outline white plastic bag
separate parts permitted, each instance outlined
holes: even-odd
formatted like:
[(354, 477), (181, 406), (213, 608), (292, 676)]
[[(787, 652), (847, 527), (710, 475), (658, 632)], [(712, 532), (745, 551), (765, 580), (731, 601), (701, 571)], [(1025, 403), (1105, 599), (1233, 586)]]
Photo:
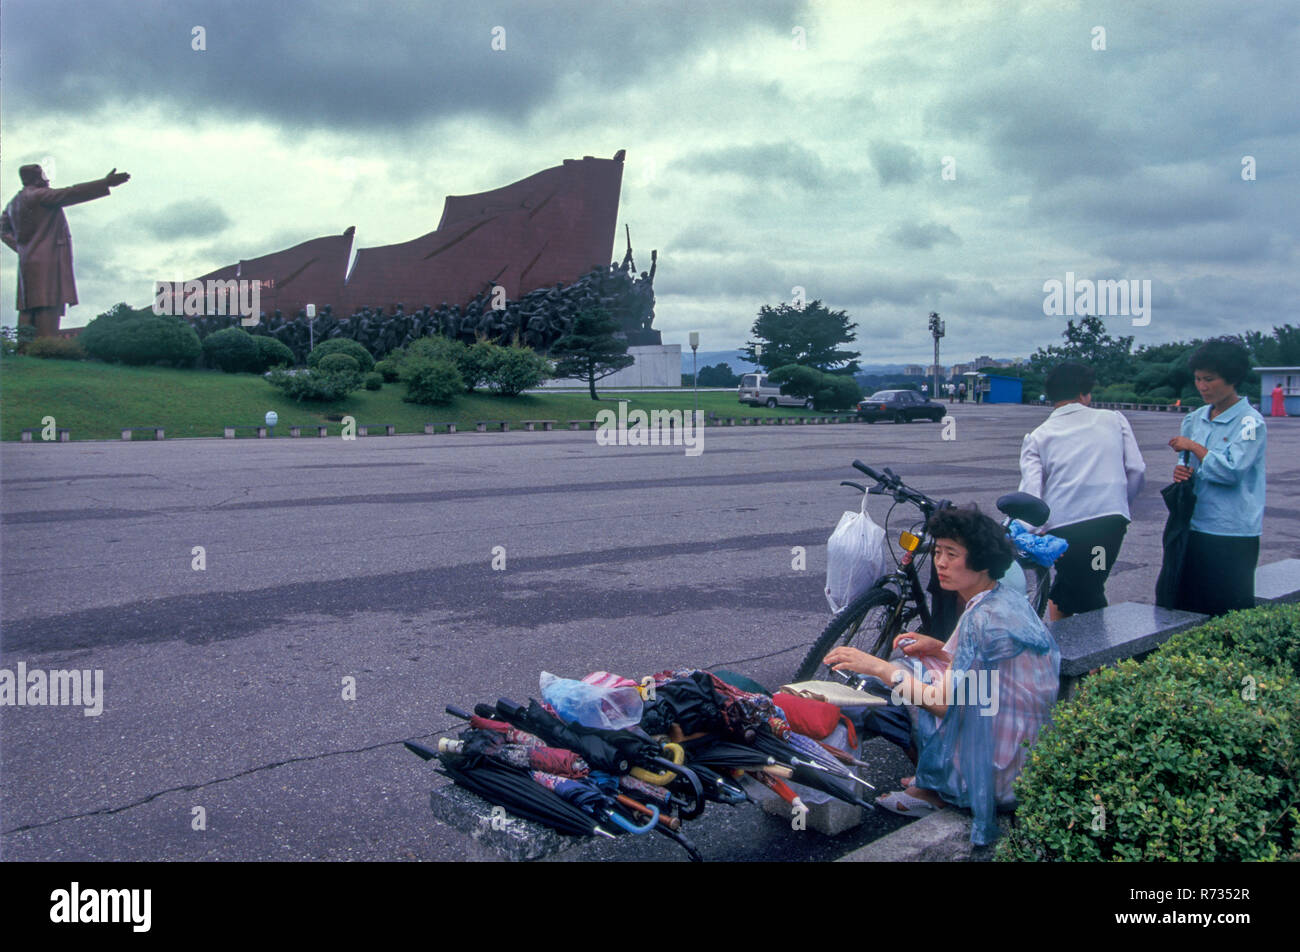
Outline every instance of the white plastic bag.
[(825, 593), (832, 612), (838, 613), (860, 594), (869, 588), (884, 571), (886, 555), (884, 530), (874, 522), (866, 511), (866, 498), (864, 494), (860, 512), (844, 512), (827, 545), (827, 579)]

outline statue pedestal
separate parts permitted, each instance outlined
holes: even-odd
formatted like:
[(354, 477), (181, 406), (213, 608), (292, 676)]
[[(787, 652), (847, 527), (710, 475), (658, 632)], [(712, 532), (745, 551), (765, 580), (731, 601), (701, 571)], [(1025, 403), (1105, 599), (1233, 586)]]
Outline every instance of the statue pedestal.
[[(636, 359), (636, 364), (597, 381), (597, 390), (633, 387), (651, 387), (680, 388), (682, 379), (681, 345), (646, 345), (628, 347), (628, 354)], [(582, 388), (586, 386), (586, 381), (570, 379), (548, 380), (543, 386), (547, 388)]]

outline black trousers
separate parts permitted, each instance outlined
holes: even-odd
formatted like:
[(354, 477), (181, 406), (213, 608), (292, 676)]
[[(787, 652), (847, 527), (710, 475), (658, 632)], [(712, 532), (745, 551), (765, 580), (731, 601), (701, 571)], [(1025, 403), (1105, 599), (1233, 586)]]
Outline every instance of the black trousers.
[[(1117, 558), (1129, 522), (1121, 515), (1109, 515), (1050, 529), (1049, 534), (1065, 539), (1070, 546), (1055, 564), (1055, 574), (1049, 595), (1062, 613), (1070, 615), (1106, 607), (1105, 586), (1110, 571)], [(1099, 546), (1105, 551), (1100, 561), (1094, 551)]]
[(1223, 536), (1191, 531), (1184, 561), (1177, 605), (1180, 609), (1216, 616), (1235, 610), (1255, 607), (1254, 581), (1258, 558), (1260, 536)]

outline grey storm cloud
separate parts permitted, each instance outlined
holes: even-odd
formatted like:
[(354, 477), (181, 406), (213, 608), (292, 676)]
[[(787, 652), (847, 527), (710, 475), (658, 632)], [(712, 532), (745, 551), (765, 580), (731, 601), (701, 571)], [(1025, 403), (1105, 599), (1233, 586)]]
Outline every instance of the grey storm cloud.
[(932, 222), (909, 222), (901, 224), (890, 231), (888, 236), (894, 243), (906, 248), (916, 250), (927, 250), (940, 243), (961, 244), (961, 238), (948, 226)]
[(815, 152), (795, 144), (787, 143), (762, 143), (702, 151), (690, 154), (674, 161), (672, 167), (683, 171), (707, 174), (736, 174), (751, 180), (793, 184), (810, 189), (828, 187), (836, 177)]
[[(317, 0), (280, 4), (251, 0), (8, 0), (4, 5), (6, 106), (32, 114), (86, 115), (114, 103), (164, 103), (196, 115), (267, 119), (286, 127), (391, 128), (425, 120), (480, 113), (521, 121), (545, 105), (564, 79), (574, 74), (605, 90), (634, 85), (649, 72), (676, 68), (723, 37), (737, 35), (736, 9), (675, 0), (647, 8), (616, 3), (593, 6), (580, 0), (509, 3), (471, 11), (457, 2), (406, 4), (340, 4)], [(792, 0), (758, 0), (746, 4), (739, 25), (743, 30), (769, 31), (782, 42), (803, 6)], [(192, 29), (203, 27), (206, 50), (192, 50)], [(57, 46), (57, 70), (50, 70), (51, 42)], [(63, 24), (51, 40), (51, 23)]]
[(915, 149), (904, 144), (876, 140), (871, 143), (869, 149), (870, 159), (882, 185), (904, 184), (918, 181), (922, 172), (922, 163), (920, 155)]
[(143, 213), (135, 217), (134, 222), (137, 227), (158, 240), (165, 241), (191, 237), (210, 237), (223, 231), (231, 224), (231, 220), (217, 204), (206, 199), (176, 201), (154, 212)]

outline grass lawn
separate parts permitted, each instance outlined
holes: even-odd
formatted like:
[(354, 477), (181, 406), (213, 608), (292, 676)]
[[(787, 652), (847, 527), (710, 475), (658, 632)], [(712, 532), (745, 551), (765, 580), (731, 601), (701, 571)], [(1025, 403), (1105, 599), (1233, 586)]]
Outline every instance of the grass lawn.
[[(629, 409), (694, 409), (692, 390), (608, 395), (596, 404), (586, 392), (542, 393), (509, 398), (478, 394), (458, 396), (450, 405), (424, 406), (403, 402), (405, 384), (387, 384), (379, 391), (359, 391), (336, 403), (293, 402), (257, 375), (119, 365), (11, 356), (0, 361), (0, 439), (17, 441), (23, 428), (40, 428), (43, 416), (54, 416), (57, 427), (70, 429), (72, 439), (118, 439), (123, 426), (163, 426), (167, 437), (221, 437), (225, 425), (260, 425), (269, 409), (278, 413), (277, 436), (287, 436), (289, 424), (328, 425), (331, 436), (340, 432), (339, 417), (351, 414), (359, 424), (394, 424), (398, 433), (422, 433), (425, 422), (455, 421), (462, 430), (480, 420), (509, 420), (513, 426), (526, 419), (555, 419), (562, 427), (571, 419), (594, 419), (598, 409), (616, 408), (620, 398), (629, 401)], [(699, 409), (722, 416), (788, 416), (805, 414), (801, 409), (749, 407), (739, 404), (733, 392), (700, 392)]]

